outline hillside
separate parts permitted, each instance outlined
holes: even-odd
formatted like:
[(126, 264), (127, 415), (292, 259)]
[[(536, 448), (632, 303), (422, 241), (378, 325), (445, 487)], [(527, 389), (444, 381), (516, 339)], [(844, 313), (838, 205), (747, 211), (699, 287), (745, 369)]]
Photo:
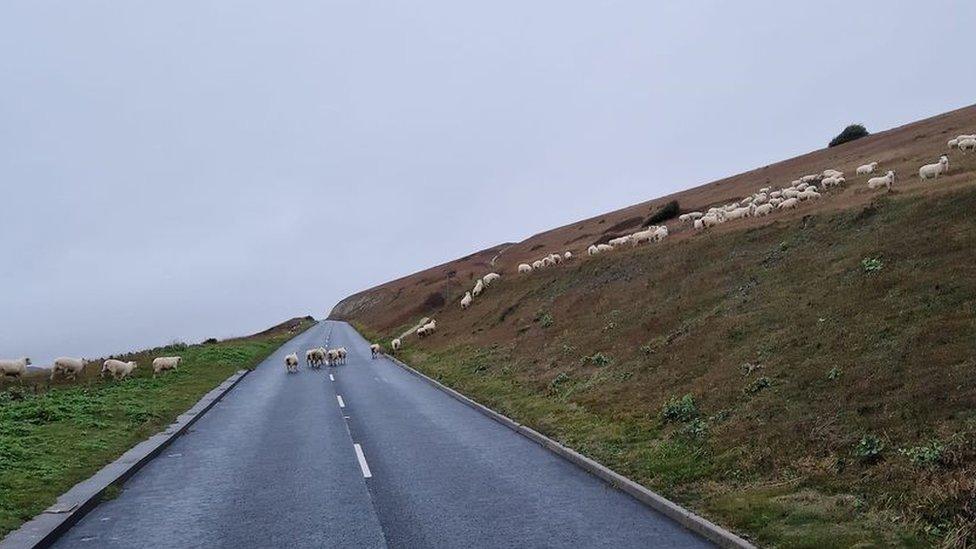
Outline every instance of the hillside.
[[(934, 161), (956, 134), (976, 131), (976, 106), (962, 109), (542, 233), (517, 244), (503, 245), (356, 294), (340, 302), (332, 313), (387, 341), (423, 315), (437, 318), (439, 331), (431, 338), (405, 341), (407, 361), (471, 396), (546, 433), (766, 546), (963, 546), (976, 540), (976, 388), (976, 156), (952, 151), (950, 177), (923, 183), (914, 175), (919, 165)], [(664, 242), (587, 258), (579, 257), (588, 245), (633, 230), (662, 204), (676, 199), (684, 212), (736, 200), (764, 186), (785, 187), (793, 178), (835, 167), (847, 173), (847, 185), (793, 211), (728, 223), (702, 233), (668, 222), (673, 234)], [(900, 174), (893, 193), (870, 192), (854, 168), (873, 159)], [(527, 275), (515, 275), (516, 264), (568, 248), (579, 256), (574, 262)], [(457, 306), (460, 296), (489, 268), (504, 276), (465, 312)]]

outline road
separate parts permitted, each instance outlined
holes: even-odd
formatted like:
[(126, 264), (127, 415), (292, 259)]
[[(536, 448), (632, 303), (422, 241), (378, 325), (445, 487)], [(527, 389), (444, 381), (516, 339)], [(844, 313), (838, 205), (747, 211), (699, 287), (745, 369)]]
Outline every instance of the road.
[[(705, 541), (568, 462), (434, 388), (384, 358), (371, 360), (367, 342), (348, 324), (326, 320), (288, 342), (263, 363), (181, 437), (127, 482), (119, 496), (96, 507), (57, 542), (56, 547), (395, 547), (709, 547)], [(327, 344), (347, 347), (349, 354), (347, 365), (286, 375), (282, 364), (284, 355)]]

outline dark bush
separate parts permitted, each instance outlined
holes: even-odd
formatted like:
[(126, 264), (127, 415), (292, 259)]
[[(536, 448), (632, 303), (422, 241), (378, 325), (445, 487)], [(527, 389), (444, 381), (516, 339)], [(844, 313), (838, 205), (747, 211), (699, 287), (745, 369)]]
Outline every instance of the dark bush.
[(644, 227), (660, 223), (678, 216), (680, 212), (680, 204), (676, 201), (672, 200), (662, 206), (647, 219), (643, 224)]
[(219, 341), (215, 338), (208, 338), (202, 343), (205, 344), (215, 344)]
[(639, 216), (635, 216), (624, 220), (610, 227), (604, 231), (604, 233), (617, 232), (639, 226), (643, 219)]
[(851, 124), (844, 129), (840, 134), (835, 137), (829, 142), (828, 147), (832, 147), (870, 135), (864, 126), (860, 124)]
[(439, 292), (435, 292), (428, 295), (423, 304), (421, 308), (422, 311), (431, 311), (443, 307), (445, 303), (445, 299), (443, 295)]

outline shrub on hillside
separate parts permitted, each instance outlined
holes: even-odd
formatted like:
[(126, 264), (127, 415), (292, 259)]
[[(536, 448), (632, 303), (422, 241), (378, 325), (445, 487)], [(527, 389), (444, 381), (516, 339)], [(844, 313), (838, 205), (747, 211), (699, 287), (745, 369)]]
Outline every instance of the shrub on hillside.
[(680, 204), (676, 201), (672, 200), (662, 206), (645, 221), (642, 226), (646, 227), (669, 220), (678, 216), (680, 212)]
[(855, 449), (855, 455), (862, 461), (868, 463), (872, 463), (880, 460), (885, 447), (885, 445), (881, 439), (875, 435), (868, 434), (862, 437)]
[(851, 124), (844, 129), (840, 134), (835, 137), (829, 142), (828, 147), (832, 147), (851, 141), (870, 135), (864, 126), (860, 124)]
[(673, 397), (664, 405), (661, 416), (665, 422), (687, 422), (699, 416), (699, 411), (692, 395), (687, 394), (680, 398)]
[(438, 309), (443, 307), (445, 303), (445, 299), (443, 295), (439, 292), (433, 292), (426, 298), (422, 306), (422, 311), (430, 311)]

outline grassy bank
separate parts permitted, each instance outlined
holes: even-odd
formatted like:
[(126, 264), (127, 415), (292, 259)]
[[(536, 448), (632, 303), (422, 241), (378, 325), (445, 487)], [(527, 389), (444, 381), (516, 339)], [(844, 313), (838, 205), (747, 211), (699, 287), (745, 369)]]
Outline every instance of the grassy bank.
[(529, 276), (505, 278), (463, 313), (454, 302), (436, 313), (439, 333), (422, 341), (408, 337), (404, 356), (413, 366), (486, 404), (545, 433), (766, 546), (792, 547), (911, 546), (963, 546), (976, 540), (976, 222), (976, 189), (969, 187), (950, 192), (911, 196), (880, 196), (867, 206), (619, 252)]
[[(122, 360), (137, 360), (140, 365), (133, 378), (120, 382), (100, 380), (97, 375), (98, 363), (90, 365), (80, 382), (52, 386), (8, 384), (0, 394), (0, 535), (4, 535), (52, 504), (59, 495), (149, 436), (161, 430), (213, 388), (239, 369), (254, 367), (282, 344), (313, 324), (310, 318), (290, 321), (253, 336), (197, 345), (178, 345), (128, 354)], [(177, 372), (168, 372), (153, 379), (150, 365), (153, 356), (180, 355), (185, 360)]]

